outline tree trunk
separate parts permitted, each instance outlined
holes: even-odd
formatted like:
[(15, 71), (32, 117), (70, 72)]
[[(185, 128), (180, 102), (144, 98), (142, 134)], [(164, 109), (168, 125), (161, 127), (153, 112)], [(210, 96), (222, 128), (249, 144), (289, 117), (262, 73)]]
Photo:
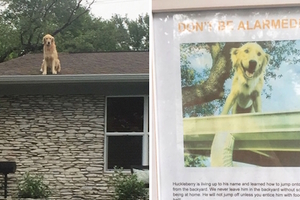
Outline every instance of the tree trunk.
[(226, 43), (222, 50), (219, 43), (212, 43), (214, 44), (209, 44), (210, 48), (210, 52), (213, 60), (213, 64), (208, 79), (202, 83), (197, 85), (185, 87), (182, 88), (182, 99), (183, 107), (187, 107), (191, 106), (200, 105), (214, 100), (223, 98), (224, 92), (224, 84), (226, 80), (230, 77), (230, 73), (232, 68), (230, 58), (230, 52), (231, 48), (240, 47), (241, 43)]

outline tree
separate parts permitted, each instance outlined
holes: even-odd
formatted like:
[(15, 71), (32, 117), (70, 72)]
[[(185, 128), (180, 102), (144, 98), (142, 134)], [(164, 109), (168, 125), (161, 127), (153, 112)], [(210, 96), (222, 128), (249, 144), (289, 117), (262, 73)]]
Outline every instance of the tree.
[(141, 16), (140, 14), (138, 18), (139, 19), (128, 21), (128, 28), (130, 41), (129, 44), (131, 49), (137, 51), (141, 50), (145, 50), (149, 49), (149, 15)]
[[(64, 30), (80, 17), (89, 12), (90, 7), (96, 0), (88, 0), (83, 2), (83, 0), (67, 0), (63, 1), (53, 0), (26, 0), (22, 1), (14, 0), (2, 0), (2, 4), (8, 8), (1, 12), (1, 23), (7, 28), (7, 32), (1, 32), (1, 38), (0, 43), (3, 48), (1, 49), (0, 62), (15, 56), (21, 56), (29, 52), (34, 52), (42, 49), (41, 40), (42, 36), (48, 33), (54, 36)], [(6, 38), (11, 31), (14, 35), (12, 43), (6, 44)]]
[[(236, 42), (234, 43), (201, 43), (181, 44), (181, 63), (182, 85), (183, 106), (184, 116), (199, 116), (212, 115), (216, 112), (219, 113), (220, 109), (223, 105), (227, 91), (224, 90), (224, 82), (232, 76), (232, 64), (230, 58), (230, 49), (240, 47), (243, 43)], [(286, 59), (293, 55), (299, 55), (300, 50), (296, 48), (296, 41), (263, 41), (261, 42), (257, 42), (272, 58), (267, 69), (265, 77), (265, 81), (268, 87), (269, 88), (263, 91), (266, 98), (270, 98), (272, 90), (272, 86), (267, 82), (271, 79), (279, 78), (283, 75), (276, 75), (275, 70), (279, 69), (282, 63), (288, 61), (294, 64), (299, 63), (300, 59), (296, 56), (289, 60)], [(188, 57), (200, 50), (207, 53), (211, 56), (212, 64), (200, 73), (190, 67)]]
[(186, 153), (184, 155), (184, 166), (187, 167), (207, 167), (208, 161), (207, 157), (200, 155), (198, 155)]
[(130, 20), (127, 16), (123, 17), (119, 15), (114, 15), (111, 19), (111, 23), (114, 25), (115, 29), (115, 38), (117, 38), (118, 43), (116, 48), (117, 50), (128, 51), (142, 51), (149, 50), (149, 15), (141, 16), (141, 15), (135, 20)]
[(116, 33), (115, 31), (115, 36), (117, 39), (118, 43), (116, 49), (119, 50), (126, 50), (124, 51), (130, 50), (129, 43), (130, 39), (128, 33), (128, 27), (129, 19), (126, 17), (128, 16), (122, 17), (119, 15), (115, 14), (114, 17), (113, 15), (110, 21), (114, 26)]
[(60, 34), (56, 36), (56, 40), (58, 44), (58, 50), (66, 52), (89, 52), (112, 51), (116, 51), (117, 37), (116, 39), (115, 34), (114, 26), (111, 22), (107, 20), (103, 20), (100, 18), (93, 18), (90, 14), (85, 14), (71, 25), (64, 30)]
[[(84, 14), (81, 18), (77, 20), (63, 31), (56, 38), (60, 45), (58, 47), (60, 51), (75, 52), (88, 52), (111, 51), (144, 51), (149, 49), (149, 18), (147, 14), (145, 17), (141, 16), (136, 20), (131, 20), (125, 16), (115, 15), (109, 20), (103, 20), (100, 18), (94, 18), (88, 14)], [(148, 23), (146, 22), (148, 17)]]
[(112, 51), (147, 51), (149, 48), (149, 15), (140, 16), (135, 20), (130, 20), (127, 16), (123, 17), (119, 15), (115, 15), (109, 20), (104, 20), (101, 18), (97, 18), (90, 14), (89, 9), (95, 0), (68, 0), (64, 1), (52, 0), (26, 0), (22, 1), (12, 0), (4, 0), (0, 2), (7, 9), (1, 10), (0, 26), (0, 62), (24, 55), (30, 52), (42, 52), (42, 38), (47, 32), (54, 36), (57, 44), (57, 48), (59, 52), (89, 52)]
[(16, 54), (12, 52), (14, 52), (20, 44), (18, 40), (18, 32), (14, 27), (13, 29), (13, 25), (4, 21), (3, 18), (0, 18), (0, 62), (5, 59), (9, 59), (13, 57), (16, 57)]

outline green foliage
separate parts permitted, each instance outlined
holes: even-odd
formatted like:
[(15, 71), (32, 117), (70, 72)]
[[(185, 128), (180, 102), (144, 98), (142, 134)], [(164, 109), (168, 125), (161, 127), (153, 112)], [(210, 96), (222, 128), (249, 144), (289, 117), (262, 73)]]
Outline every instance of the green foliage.
[(205, 162), (207, 162), (207, 158), (205, 156), (189, 154), (185, 154), (184, 157), (184, 161), (185, 167), (207, 167)]
[(123, 173), (122, 168), (120, 169), (115, 168), (114, 173), (110, 180), (111, 185), (113, 186), (115, 191), (115, 195), (114, 199), (117, 200), (142, 200), (149, 199), (147, 190), (144, 186), (144, 182), (140, 181), (137, 180), (137, 176), (134, 174), (130, 175), (126, 174)]
[(137, 17), (139, 18), (135, 20), (130, 20), (127, 16), (123, 17), (119, 15), (115, 15), (111, 18), (110, 22), (114, 25), (115, 31), (115, 37), (117, 40), (116, 50), (126, 50), (131, 51), (129, 50), (137, 51), (148, 50), (149, 48), (149, 15), (141, 16)]
[(139, 16), (138, 19), (129, 21), (128, 22), (127, 27), (128, 25), (128, 29), (130, 41), (129, 40), (130, 48), (133, 50), (137, 51), (142, 50), (149, 49), (149, 15), (144, 15), (146, 16)]
[(21, 180), (18, 185), (18, 196), (21, 198), (47, 198), (51, 195), (51, 191), (48, 185), (43, 182), (44, 181), (44, 177), (41, 175), (32, 175), (28, 172), (26, 172), (23, 176)]
[(24, 55), (30, 52), (42, 52), (42, 37), (48, 33), (55, 36), (58, 52), (89, 52), (112, 51), (142, 51), (149, 50), (149, 15), (141, 16), (135, 20), (130, 20), (127, 16), (123, 17), (119, 15), (115, 15), (109, 20), (104, 20), (101, 18), (96, 18), (90, 14), (90, 7), (96, 0), (89, 0), (84, 1), (68, 0), (61, 1), (53, 0), (26, 0), (22, 1), (16, 0), (2, 0), (0, 3), (4, 5), (0, 11), (0, 62)]
[(50, 0), (26, 0), (22, 1), (14, 0), (1, 0), (6, 9), (0, 11), (2, 23), (6, 25), (6, 33), (12, 32), (14, 33), (9, 35), (0, 33), (0, 44), (4, 44), (5, 39), (12, 36), (14, 38), (9, 39), (10, 43), (6, 43), (3, 49), (0, 50), (0, 62), (8, 59), (12, 57), (16, 57), (21, 56), (29, 52), (34, 52), (41, 51), (42, 47), (42, 37), (48, 33), (55, 35), (61, 32), (79, 18), (89, 12), (89, 7), (93, 2), (93, 0), (87, 0), (85, 5), (83, 5), (82, 1), (68, 0), (64, 1)]

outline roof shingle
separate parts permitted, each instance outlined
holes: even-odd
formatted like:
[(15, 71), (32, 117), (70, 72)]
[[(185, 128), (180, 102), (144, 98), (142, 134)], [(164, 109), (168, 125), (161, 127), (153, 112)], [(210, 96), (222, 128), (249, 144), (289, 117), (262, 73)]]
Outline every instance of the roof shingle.
[[(62, 71), (58, 74), (63, 74), (67, 75), (74, 74), (149, 74), (149, 52), (103, 52), (101, 53), (59, 53), (59, 58), (61, 63)], [(43, 53), (37, 54), (28, 54), (18, 58), (10, 60), (6, 62), (0, 63), (0, 75), (41, 75), (40, 68), (42, 63), (43, 57)]]

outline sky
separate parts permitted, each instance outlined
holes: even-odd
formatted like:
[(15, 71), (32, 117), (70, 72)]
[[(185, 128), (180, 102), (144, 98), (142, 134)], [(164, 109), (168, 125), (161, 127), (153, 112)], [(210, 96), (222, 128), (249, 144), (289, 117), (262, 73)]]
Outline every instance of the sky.
[(132, 19), (136, 19), (140, 15), (145, 15), (147, 12), (149, 15), (150, 7), (150, 0), (96, 0), (94, 4), (92, 5), (91, 9), (91, 13), (96, 17), (100, 17), (104, 19), (109, 19), (115, 14), (119, 14), (124, 17), (127, 13), (128, 18)]

